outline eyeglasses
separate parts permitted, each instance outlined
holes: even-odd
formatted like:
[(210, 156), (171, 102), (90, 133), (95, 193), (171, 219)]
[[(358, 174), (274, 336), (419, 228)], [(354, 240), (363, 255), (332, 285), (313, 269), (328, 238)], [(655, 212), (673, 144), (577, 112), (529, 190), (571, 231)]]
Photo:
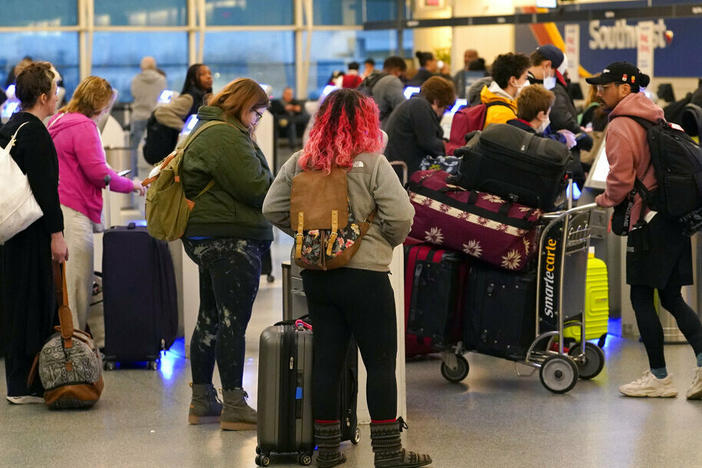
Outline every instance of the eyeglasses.
[(253, 111), (256, 115), (257, 116), (256, 119), (257, 123), (263, 116), (263, 114), (259, 112), (255, 109), (252, 109)]
[(603, 93), (603, 92), (612, 87), (616, 86), (616, 84), (609, 84), (605, 85), (597, 85), (597, 92)]

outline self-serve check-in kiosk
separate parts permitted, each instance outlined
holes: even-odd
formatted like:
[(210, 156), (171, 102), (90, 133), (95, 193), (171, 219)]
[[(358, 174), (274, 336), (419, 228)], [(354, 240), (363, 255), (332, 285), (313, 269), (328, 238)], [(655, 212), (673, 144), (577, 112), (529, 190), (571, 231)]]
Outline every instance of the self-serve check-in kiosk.
[[(640, 336), (630, 298), (630, 288), (626, 283), (626, 244), (627, 238), (609, 233), (609, 220), (613, 210), (609, 209), (599, 209), (593, 212), (591, 243), (595, 248), (595, 256), (603, 260), (607, 264), (609, 288), (610, 317), (622, 317), (622, 335)], [(579, 203), (591, 203), (598, 194), (602, 193), (605, 189), (609, 166), (606, 155), (606, 138), (603, 139), (586, 180)], [(702, 309), (702, 293), (699, 289), (702, 282), (702, 266), (699, 261), (702, 257), (702, 243), (697, 232), (691, 239), (693, 274), (694, 284), (682, 288), (682, 295), (686, 302), (699, 314)], [(686, 341), (677, 327), (675, 319), (658, 302), (657, 304), (663, 328), (665, 341), (670, 343)]]

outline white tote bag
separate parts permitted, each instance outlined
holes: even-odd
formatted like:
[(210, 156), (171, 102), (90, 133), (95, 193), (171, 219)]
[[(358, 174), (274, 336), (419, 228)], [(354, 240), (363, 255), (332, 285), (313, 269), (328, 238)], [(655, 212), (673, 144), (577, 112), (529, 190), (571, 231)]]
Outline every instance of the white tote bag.
[(0, 245), (4, 244), (7, 240), (25, 229), (41, 217), (43, 213), (33, 194), (27, 177), (12, 158), (10, 152), (15, 143), (17, 134), (27, 121), (18, 128), (5, 148), (0, 148), (0, 188)]

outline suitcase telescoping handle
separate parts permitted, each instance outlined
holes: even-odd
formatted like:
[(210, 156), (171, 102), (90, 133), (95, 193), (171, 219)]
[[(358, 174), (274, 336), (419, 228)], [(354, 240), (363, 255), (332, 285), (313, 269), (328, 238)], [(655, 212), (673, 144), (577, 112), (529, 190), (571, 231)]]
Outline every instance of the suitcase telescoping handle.
[(401, 178), (402, 185), (404, 186), (407, 184), (408, 180), (408, 168), (407, 164), (403, 161), (391, 161), (390, 163), (394, 168), (398, 166), (401, 170), (402, 175)]

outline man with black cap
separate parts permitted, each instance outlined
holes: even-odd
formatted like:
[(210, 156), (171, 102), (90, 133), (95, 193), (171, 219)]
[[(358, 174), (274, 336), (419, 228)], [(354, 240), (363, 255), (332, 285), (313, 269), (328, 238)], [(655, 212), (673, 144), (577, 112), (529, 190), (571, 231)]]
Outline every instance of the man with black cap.
[(554, 45), (548, 44), (537, 48), (530, 56), (531, 64), (528, 74), (528, 78), (531, 84), (542, 84), (545, 88), (554, 92), (556, 98), (550, 113), (551, 131), (567, 130), (578, 136), (576, 147), (572, 150), (575, 162), (569, 169), (573, 174), (574, 181), (582, 188), (585, 179), (584, 172), (580, 163), (579, 149), (590, 150), (593, 143), (592, 138), (582, 131), (577, 119), (578, 114), (567, 89), (567, 83), (563, 75), (567, 67), (567, 58), (561, 50)]
[[(690, 240), (676, 223), (655, 212), (645, 205), (640, 195), (636, 192), (633, 196), (628, 225), (623, 226), (624, 232), (628, 232), (626, 259), (626, 282), (631, 286), (630, 297), (642, 339), (648, 355), (650, 370), (646, 370), (641, 378), (618, 388), (623, 395), (635, 397), (675, 397), (678, 393), (666, 368), (663, 350), (663, 332), (654, 303), (654, 289), (658, 290), (661, 303), (676, 319), (678, 326), (694, 350), (697, 363), (693, 381), (687, 392), (687, 399), (702, 399), (702, 326), (695, 312), (686, 304), (681, 295), (681, 286), (693, 284)], [(657, 189), (657, 182), (644, 127), (628, 116), (637, 117), (654, 122), (664, 117), (663, 111), (641, 92), (641, 88), (648, 85), (650, 78), (628, 62), (615, 62), (606, 67), (599, 76), (588, 78), (587, 82), (597, 86), (598, 94), (611, 112), (606, 133), (606, 153), (610, 168), (604, 193), (596, 197), (596, 203), (602, 207), (627, 206), (637, 179), (650, 191)]]

